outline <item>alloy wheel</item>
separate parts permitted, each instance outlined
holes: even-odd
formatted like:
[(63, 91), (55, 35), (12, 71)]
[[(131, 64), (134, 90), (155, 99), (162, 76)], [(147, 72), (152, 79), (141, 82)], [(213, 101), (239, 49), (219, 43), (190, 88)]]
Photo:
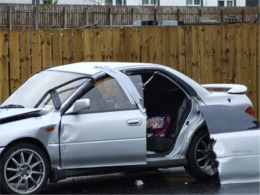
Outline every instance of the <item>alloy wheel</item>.
[(197, 166), (199, 166), (203, 172), (204, 170), (204, 172), (209, 175), (213, 175), (217, 173), (217, 167), (216, 156), (213, 150), (214, 140), (210, 139), (211, 138), (207, 135), (205, 135), (200, 138), (195, 147), (195, 155)]
[(40, 187), (44, 180), (46, 174), (46, 170), (45, 163), (43, 159), (40, 154), (33, 150), (27, 148), (25, 149), (21, 149), (11, 154), (7, 160), (4, 167), (4, 178), (7, 185), (11, 190), (17, 193), (22, 194), (26, 194), (34, 192)]

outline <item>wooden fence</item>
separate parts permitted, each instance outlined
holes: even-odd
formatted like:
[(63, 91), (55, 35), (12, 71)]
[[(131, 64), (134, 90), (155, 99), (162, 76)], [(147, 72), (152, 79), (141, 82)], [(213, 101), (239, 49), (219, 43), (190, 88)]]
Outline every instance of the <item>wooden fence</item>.
[(259, 99), (260, 95), (259, 62), (260, 31), (259, 24), (224, 24), (220, 25), (205, 25), (165, 27), (161, 26), (130, 27), (120, 28), (71, 29), (67, 30), (46, 30), (4, 31), (0, 31), (0, 103), (14, 91), (32, 74), (47, 67), (81, 61), (112, 61), (135, 62), (146, 62), (157, 63), (169, 66), (178, 70), (184, 73), (200, 83), (239, 83), (248, 86), (248, 95), (253, 102), (256, 112), (256, 116), (260, 118)]
[(259, 21), (259, 7), (191, 7), (161, 6), (157, 7), (151, 6), (103, 6), (81, 5), (40, 5), (18, 4), (0, 4), (0, 29), (7, 29), (11, 30), (18, 29), (49, 29), (76, 28), (97, 25), (101, 26), (108, 25), (133, 25), (134, 20), (149, 20), (158, 21), (159, 25), (163, 20), (170, 20), (181, 21), (187, 24), (199, 23), (200, 19), (213, 20), (223, 23), (238, 22), (249, 22), (251, 23)]

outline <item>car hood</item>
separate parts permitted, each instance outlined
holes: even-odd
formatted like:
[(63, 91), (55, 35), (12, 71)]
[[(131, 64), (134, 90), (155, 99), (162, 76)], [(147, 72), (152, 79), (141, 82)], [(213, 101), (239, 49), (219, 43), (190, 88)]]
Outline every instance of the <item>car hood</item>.
[(43, 115), (44, 113), (41, 109), (31, 108), (13, 108), (9, 109), (0, 109), (0, 124), (1, 124), (14, 121), (20, 120), (33, 117), (37, 117)]

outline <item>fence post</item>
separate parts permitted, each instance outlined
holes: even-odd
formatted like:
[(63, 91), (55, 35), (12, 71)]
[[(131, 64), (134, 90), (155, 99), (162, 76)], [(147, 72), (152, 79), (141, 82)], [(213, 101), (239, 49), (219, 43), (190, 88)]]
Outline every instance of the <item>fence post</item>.
[(36, 5), (34, 9), (34, 13), (35, 23), (35, 29), (38, 30), (38, 6)]
[(177, 11), (177, 21), (180, 21), (180, 8), (178, 8)]
[(107, 13), (108, 20), (108, 24), (106, 25), (112, 25), (112, 18), (111, 7), (109, 7), (108, 10), (108, 15)]
[(134, 20), (134, 8), (131, 8), (131, 24), (133, 24)]
[(88, 11), (86, 7), (85, 10), (85, 25), (88, 25)]
[(246, 18), (245, 17), (245, 9), (243, 7), (242, 12), (242, 22), (245, 22)]
[(63, 7), (63, 28), (66, 29), (67, 27), (67, 18), (66, 7)]
[(199, 7), (198, 11), (198, 15), (197, 22), (199, 23), (202, 15), (202, 11)]
[(154, 21), (157, 21), (157, 11), (158, 13), (157, 7), (154, 7)]
[(202, 15), (202, 11), (199, 7), (198, 14), (198, 16), (201, 17)]
[(8, 8), (8, 26), (9, 30), (12, 30), (12, 9), (10, 5)]
[(224, 21), (224, 16), (223, 9), (221, 9), (220, 12), (220, 20), (222, 24)]

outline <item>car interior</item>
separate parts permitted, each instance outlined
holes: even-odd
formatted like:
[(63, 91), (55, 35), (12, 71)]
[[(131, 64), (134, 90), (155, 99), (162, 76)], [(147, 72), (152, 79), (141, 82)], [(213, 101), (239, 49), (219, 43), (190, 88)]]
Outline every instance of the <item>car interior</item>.
[[(152, 71), (145, 72), (139, 72), (135, 74), (141, 75), (143, 86), (142, 85), (143, 91), (144, 106), (146, 109), (148, 120), (147, 137), (147, 155), (149, 156), (165, 154), (169, 153), (174, 147), (175, 141), (182, 126), (190, 110), (190, 105), (188, 99), (186, 95), (181, 88), (177, 86), (174, 82), (167, 77), (161, 73)], [(163, 124), (148, 124), (154, 121)], [(159, 133), (160, 131), (164, 131), (163, 134)]]

